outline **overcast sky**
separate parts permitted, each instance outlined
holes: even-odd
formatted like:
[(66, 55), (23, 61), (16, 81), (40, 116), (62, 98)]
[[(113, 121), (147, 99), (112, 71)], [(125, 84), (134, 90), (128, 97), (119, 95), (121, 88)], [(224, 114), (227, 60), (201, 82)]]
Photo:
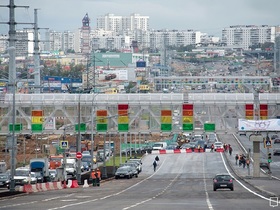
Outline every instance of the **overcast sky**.
[[(38, 23), (40, 28), (48, 28), (52, 30), (61, 31), (67, 30), (74, 31), (82, 26), (82, 19), (87, 12), (91, 20), (90, 26), (93, 30), (96, 26), (96, 17), (111, 13), (118, 16), (128, 16), (134, 12), (143, 16), (149, 16), (150, 28), (157, 29), (176, 29), (181, 30), (192, 29), (208, 33), (209, 35), (220, 36), (223, 28), (233, 25), (269, 25), (271, 26), (280, 25), (280, 0), (188, 0), (96, 0), (14, 0), (16, 6), (29, 6), (29, 9), (19, 8), (15, 8), (16, 22), (26, 22), (24, 23), (34, 22), (34, 9), (38, 8)], [(5, 22), (9, 21), (9, 9), (6, 7), (0, 7), (0, 22)], [(8, 34), (9, 26), (6, 24), (0, 24), (0, 34)], [(0, 0), (0, 6), (9, 4), (10, 0)], [(27, 25), (17, 25), (17, 29), (32, 27)]]

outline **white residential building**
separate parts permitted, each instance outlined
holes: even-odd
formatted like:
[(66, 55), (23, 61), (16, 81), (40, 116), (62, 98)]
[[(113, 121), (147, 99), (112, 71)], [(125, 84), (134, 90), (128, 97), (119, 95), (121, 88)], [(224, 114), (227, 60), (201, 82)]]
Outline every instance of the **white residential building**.
[(248, 50), (251, 45), (268, 42), (274, 42), (275, 40), (276, 28), (275, 26), (262, 25), (258, 26), (252, 25), (234, 25), (236, 26), (231, 26), (222, 30), (222, 42), (226, 43), (228, 47), (229, 46), (236, 46), (243, 49)]
[(96, 29), (102, 29), (107, 31), (122, 32), (120, 31), (130, 30), (132, 31), (138, 29), (144, 30), (148, 30), (149, 28), (149, 17), (147, 16), (141, 16), (138, 14), (132, 14), (129, 16), (116, 16), (113, 14), (108, 13), (104, 16), (101, 16), (97, 18), (96, 27)]

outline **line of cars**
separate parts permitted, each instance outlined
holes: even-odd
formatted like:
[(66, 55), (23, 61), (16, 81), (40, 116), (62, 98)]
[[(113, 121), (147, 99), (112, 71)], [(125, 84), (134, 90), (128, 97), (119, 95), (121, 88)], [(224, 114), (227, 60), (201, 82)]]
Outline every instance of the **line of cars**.
[(223, 148), (223, 143), (218, 141), (217, 137), (215, 133), (210, 133), (205, 136), (205, 141), (203, 135), (199, 134), (192, 135), (188, 135), (187, 140), (184, 141), (187, 143), (183, 143), (180, 147), (180, 149), (191, 149), (193, 150), (197, 148), (206, 149), (211, 149), (212, 145), (214, 146), (214, 151), (218, 148)]
[(124, 163), (119, 165), (121, 166), (116, 170), (115, 175), (115, 179), (124, 178), (131, 179), (129, 178), (135, 177), (137, 178), (139, 173), (142, 171), (142, 164), (141, 159), (133, 158), (132, 158), (128, 160)]

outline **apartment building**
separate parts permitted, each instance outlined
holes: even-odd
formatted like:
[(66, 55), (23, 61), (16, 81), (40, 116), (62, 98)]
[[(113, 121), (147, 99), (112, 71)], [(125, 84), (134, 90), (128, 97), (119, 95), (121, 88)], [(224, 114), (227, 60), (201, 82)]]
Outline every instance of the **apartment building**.
[(66, 52), (69, 50), (75, 50), (75, 33), (70, 31), (59, 32), (52, 30), (48, 30), (45, 35), (45, 39), (47, 40), (45, 44), (45, 51), (62, 51)]
[(275, 41), (276, 29), (278, 27), (273, 26), (263, 25), (258, 26), (254, 25), (234, 25), (236, 26), (231, 26), (222, 30), (222, 42), (226, 43), (228, 47), (229, 46), (238, 46), (239, 48), (243, 48), (244, 50), (248, 50), (251, 45), (268, 42), (273, 42)]
[(149, 16), (141, 16), (138, 14), (132, 14), (129, 16), (116, 16), (113, 14), (108, 13), (104, 16), (101, 16), (97, 18), (96, 27), (96, 29), (102, 29), (108, 31), (121, 32), (127, 30), (131, 30), (131, 31), (139, 29), (144, 30), (148, 30), (149, 28)]

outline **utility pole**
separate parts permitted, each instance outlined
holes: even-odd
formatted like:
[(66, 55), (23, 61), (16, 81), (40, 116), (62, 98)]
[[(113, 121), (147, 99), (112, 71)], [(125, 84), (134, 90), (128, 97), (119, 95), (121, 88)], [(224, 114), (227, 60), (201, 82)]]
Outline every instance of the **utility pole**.
[[(12, 132), (12, 137), (11, 164), (11, 176), (10, 187), (10, 191), (15, 191), (15, 180), (14, 180), (16, 165), (16, 146), (15, 131), (16, 111), (15, 104), (16, 72), (16, 64), (15, 60), (16, 54), (15, 44), (16, 40), (16, 34), (15, 25), (19, 23), (15, 23), (15, 9), (16, 7), (29, 8), (28, 6), (17, 6), (14, 4), (14, 0), (10, 0), (10, 4), (5, 6), (0, 5), (0, 7), (8, 7), (9, 9), (9, 22), (8, 22), (4, 24), (9, 24), (9, 57), (9, 77), (8, 92), (13, 94), (13, 98), (12, 117), (12, 123), (13, 127)], [(22, 23), (20, 24), (24, 24), (26, 23)]]
[(39, 9), (34, 9), (34, 62), (35, 66), (34, 70), (35, 70), (34, 74), (35, 90), (34, 92), (36, 93), (40, 93), (41, 91), (40, 71), (40, 65), (39, 50), (39, 46), (38, 29), (38, 25), (37, 10)]
[[(76, 153), (81, 152), (81, 127), (80, 129), (81, 123), (81, 111), (80, 102), (81, 94), (79, 94), (78, 109), (78, 133), (76, 139)], [(76, 167), (77, 174), (76, 172), (77, 176), (77, 181), (80, 186), (81, 184), (81, 159), (80, 157), (77, 161), (77, 169)]]

